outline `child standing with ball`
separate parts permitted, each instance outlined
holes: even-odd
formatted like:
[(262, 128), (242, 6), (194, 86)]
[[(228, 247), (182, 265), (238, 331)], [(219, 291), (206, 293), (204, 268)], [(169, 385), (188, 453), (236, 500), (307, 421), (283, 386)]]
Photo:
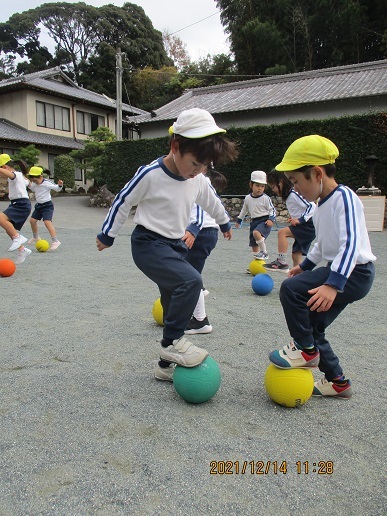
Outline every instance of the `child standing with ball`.
[(211, 162), (225, 163), (236, 158), (236, 145), (224, 137), (225, 130), (217, 126), (211, 114), (204, 110), (194, 108), (182, 112), (170, 129), (170, 149), (168, 155), (160, 157), (148, 165), (140, 167), (135, 175), (116, 196), (96, 240), (97, 248), (101, 251), (113, 245), (116, 236), (129, 215), (132, 206), (137, 205), (134, 221), (136, 226), (131, 236), (132, 257), (136, 265), (144, 274), (158, 285), (164, 317), (164, 327), (160, 350), (160, 360), (154, 372), (156, 379), (172, 381), (174, 363), (188, 368), (198, 365), (209, 355), (207, 351), (192, 344), (184, 335), (198, 300), (202, 287), (202, 276), (186, 259), (187, 249), (185, 232), (193, 203), (198, 204), (215, 219), (226, 239), (231, 239), (231, 225), (222, 203), (203, 174)]
[[(186, 230), (185, 237), (185, 242), (188, 248), (187, 261), (201, 274), (203, 270), (206, 260), (216, 245), (218, 240), (219, 226), (213, 218), (198, 205), (194, 204), (191, 213), (190, 222)], [(184, 334), (207, 334), (212, 332), (212, 327), (206, 314), (205, 305), (205, 297), (209, 292), (202, 288), (199, 298), (192, 317)], [(207, 179), (213, 187), (215, 192), (221, 192), (227, 187), (227, 180), (225, 176), (217, 171), (216, 172), (210, 164), (205, 175)]]
[(62, 191), (63, 181), (59, 180), (57, 184), (43, 177), (43, 168), (34, 165), (29, 171), (28, 176), (31, 182), (28, 186), (35, 195), (36, 201), (35, 207), (30, 219), (30, 223), (33, 235), (33, 236), (28, 242), (29, 244), (36, 243), (40, 238), (38, 231), (38, 221), (43, 219), (43, 221), (50, 235), (52, 242), (49, 250), (52, 251), (58, 248), (61, 243), (58, 239), (55, 228), (52, 222), (54, 210), (51, 194), (51, 190), (58, 192)]
[(278, 234), (278, 254), (277, 259), (270, 263), (262, 265), (266, 270), (288, 273), (289, 269), (287, 261), (288, 238), (294, 239), (292, 250), (292, 255), (293, 267), (302, 262), (302, 256), (307, 254), (311, 244), (315, 237), (315, 230), (312, 218), (316, 206), (314, 202), (310, 202), (305, 199), (294, 189), (292, 184), (288, 178), (282, 173), (272, 170), (267, 176), (267, 180), (268, 184), (275, 194), (281, 197), (285, 201), (287, 209), (289, 213), (289, 226), (279, 229)]
[(240, 213), (237, 218), (236, 224), (236, 228), (240, 227), (245, 216), (249, 213), (251, 218), (250, 227), (249, 244), (252, 249), (253, 257), (256, 259), (265, 260), (269, 258), (267, 251), (265, 242), (271, 231), (276, 215), (276, 211), (270, 197), (264, 193), (267, 184), (266, 173), (262, 171), (254, 171), (251, 173), (250, 188), (252, 192), (246, 196)]
[[(26, 176), (28, 171), (27, 164), (21, 160), (12, 160), (8, 154), (0, 154), (0, 175), (7, 178), (10, 203), (9, 207), (0, 214), (0, 225), (12, 240), (12, 244), (8, 251), (18, 251), (15, 261), (16, 265), (23, 263), (27, 256), (31, 255), (31, 250), (25, 247), (24, 244), (28, 239), (19, 233), (30, 213), (31, 209), (31, 203), (27, 191), (27, 187), (29, 182)], [(13, 168), (15, 163), (20, 167), (21, 172)]]
[[(320, 198), (313, 217), (316, 233), (316, 242), (302, 263), (289, 270), (289, 277), (283, 281), (280, 290), (280, 298), (292, 342), (280, 350), (273, 351), (270, 355), (270, 361), (279, 368), (312, 368), (318, 366), (325, 376), (314, 384), (313, 395), (349, 398), (352, 394), (351, 380), (345, 375), (337, 357), (325, 335), (325, 330), (338, 316), (348, 304), (364, 298), (370, 290), (374, 279), (375, 272), (373, 263), (376, 259), (372, 252), (366, 227), (363, 206), (357, 195), (349, 188), (336, 182), (335, 177), (335, 161), (339, 155), (336, 145), (327, 138), (317, 135), (310, 135), (298, 139), (292, 143), (285, 153), (282, 162), (276, 166), (276, 170), (284, 173), (289, 178), (297, 192), (310, 202)], [(327, 262), (325, 266), (316, 267), (322, 261)]]

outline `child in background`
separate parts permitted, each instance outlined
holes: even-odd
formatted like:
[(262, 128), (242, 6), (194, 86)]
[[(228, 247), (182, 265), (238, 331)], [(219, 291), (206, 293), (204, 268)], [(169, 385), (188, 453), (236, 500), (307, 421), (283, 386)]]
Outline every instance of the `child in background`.
[[(190, 223), (186, 230), (185, 238), (185, 242), (188, 248), (188, 252), (186, 260), (201, 274), (203, 270), (206, 260), (217, 244), (218, 238), (219, 226), (214, 219), (199, 206), (195, 203), (191, 211)], [(184, 334), (206, 334), (212, 332), (212, 327), (208, 320), (205, 308), (205, 297), (209, 292), (202, 287), (199, 298), (192, 317)], [(215, 171), (211, 165), (207, 169), (206, 177), (216, 192), (221, 192), (227, 187), (227, 180), (225, 176), (219, 172)]]
[[(18, 254), (14, 262), (18, 265), (24, 262), (27, 256), (31, 255), (31, 250), (25, 247), (24, 244), (28, 240), (18, 232), (22, 228), (30, 213), (31, 209), (31, 203), (27, 192), (28, 180), (26, 177), (28, 170), (27, 164), (21, 160), (12, 160), (8, 154), (0, 154), (0, 173), (3, 177), (7, 178), (10, 203), (9, 207), (0, 214), (0, 225), (12, 240), (12, 244), (9, 250), (10, 252), (18, 250)], [(15, 163), (20, 166), (21, 172), (15, 170), (14, 165)]]
[(53, 190), (57, 192), (62, 191), (63, 181), (59, 179), (58, 184), (56, 184), (43, 176), (43, 168), (34, 165), (29, 171), (28, 176), (31, 182), (28, 186), (35, 195), (36, 201), (35, 207), (30, 219), (30, 223), (33, 235), (33, 237), (27, 242), (30, 244), (36, 243), (40, 238), (38, 231), (38, 221), (43, 219), (43, 221), (51, 237), (52, 242), (49, 250), (52, 251), (58, 248), (61, 243), (58, 239), (52, 221), (54, 210), (54, 206), (50, 191)]
[(220, 200), (203, 174), (211, 162), (225, 163), (236, 158), (236, 145), (224, 137), (225, 130), (217, 126), (211, 114), (204, 110), (194, 108), (182, 112), (170, 129), (170, 149), (168, 155), (160, 157), (148, 165), (140, 167), (135, 175), (116, 196), (96, 240), (97, 248), (101, 251), (113, 245), (116, 236), (128, 217), (131, 207), (137, 205), (134, 221), (136, 226), (131, 235), (131, 249), (134, 262), (144, 274), (158, 285), (164, 317), (164, 327), (160, 350), (160, 360), (154, 372), (155, 377), (160, 380), (172, 381), (174, 364), (192, 368), (201, 363), (208, 355), (207, 351), (192, 344), (184, 335), (197, 303), (202, 287), (202, 278), (199, 272), (185, 260), (188, 251), (185, 232), (193, 204), (198, 204), (215, 219), (225, 237), (229, 240), (232, 236), (229, 218)]
[(250, 214), (251, 219), (250, 226), (250, 239), (249, 244), (252, 249), (253, 257), (256, 259), (265, 260), (269, 258), (267, 251), (265, 242), (271, 231), (276, 215), (276, 211), (269, 196), (264, 192), (267, 182), (266, 177), (266, 173), (262, 171), (253, 171), (251, 174), (250, 188), (252, 192), (246, 196), (240, 213), (236, 222), (236, 228), (240, 227), (245, 215)]
[[(317, 241), (303, 262), (289, 270), (289, 277), (282, 282), (280, 290), (280, 298), (292, 342), (280, 350), (273, 351), (270, 355), (270, 361), (279, 368), (306, 368), (319, 367), (326, 377), (314, 383), (314, 395), (348, 398), (352, 395), (351, 380), (344, 375), (338, 359), (325, 336), (325, 330), (338, 316), (348, 304), (364, 298), (371, 288), (375, 272), (374, 263), (376, 259), (372, 252), (365, 221), (363, 205), (357, 195), (348, 187), (336, 183), (335, 176), (335, 160), (340, 154), (335, 144), (327, 138), (317, 135), (309, 135), (294, 141), (285, 153), (282, 161), (275, 169), (285, 173), (299, 193), (310, 202), (320, 198), (313, 217)], [(328, 264), (316, 267), (323, 259)]]
[(301, 263), (303, 255), (307, 255), (311, 244), (315, 237), (315, 230), (312, 219), (312, 216), (316, 206), (314, 202), (309, 202), (296, 192), (290, 180), (282, 173), (278, 172), (274, 169), (267, 176), (267, 183), (276, 195), (282, 197), (286, 204), (287, 209), (289, 213), (289, 220), (290, 226), (279, 229), (278, 234), (278, 254), (277, 259), (270, 263), (262, 266), (268, 270), (288, 273), (289, 267), (287, 262), (288, 238), (294, 239), (292, 250), (292, 255), (293, 267)]

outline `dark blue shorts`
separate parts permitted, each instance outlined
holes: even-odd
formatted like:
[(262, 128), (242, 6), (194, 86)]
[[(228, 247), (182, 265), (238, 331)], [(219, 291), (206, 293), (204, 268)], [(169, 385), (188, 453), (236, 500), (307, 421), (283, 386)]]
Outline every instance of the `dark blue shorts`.
[(20, 230), (23, 226), (29, 215), (31, 211), (31, 203), (29, 199), (24, 198), (12, 200), (8, 208), (3, 212), (8, 218), (11, 223), (12, 223), (16, 230)]
[(295, 239), (292, 248), (292, 253), (297, 253), (301, 252), (303, 256), (308, 254), (309, 249), (312, 242), (316, 237), (314, 224), (311, 219), (306, 222), (295, 226), (288, 226)]
[(268, 217), (258, 217), (260, 218), (255, 218), (251, 220), (250, 225), (250, 241), (249, 243), (250, 247), (254, 247), (257, 245), (253, 233), (254, 230), (258, 230), (263, 236), (266, 239), (269, 235), (271, 231), (272, 227), (265, 224), (265, 222), (270, 218)]
[(54, 210), (54, 206), (52, 201), (48, 201), (44, 203), (36, 203), (31, 218), (38, 220), (47, 220), (52, 221)]

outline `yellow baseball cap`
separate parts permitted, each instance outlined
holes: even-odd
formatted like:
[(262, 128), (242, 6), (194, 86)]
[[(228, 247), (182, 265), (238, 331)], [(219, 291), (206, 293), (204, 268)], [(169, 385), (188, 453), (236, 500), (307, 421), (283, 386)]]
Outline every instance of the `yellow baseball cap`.
[(0, 167), (1, 167), (6, 164), (10, 161), (12, 161), (12, 160), (8, 154), (1, 154), (0, 157)]
[(216, 134), (222, 133), (226, 133), (226, 130), (217, 126), (213, 117), (208, 111), (198, 108), (192, 108), (182, 112), (174, 123), (169, 129), (169, 135), (176, 134), (188, 138), (202, 138)]
[(308, 165), (324, 165), (334, 163), (336, 159), (339, 155), (339, 151), (335, 144), (330, 140), (320, 135), (308, 135), (295, 140), (287, 149), (281, 162), (274, 168), (278, 171), (282, 172), (293, 171)]
[(28, 176), (33, 176), (37, 177), (42, 175), (43, 173), (43, 169), (42, 167), (34, 166), (32, 167), (31, 167), (28, 173)]

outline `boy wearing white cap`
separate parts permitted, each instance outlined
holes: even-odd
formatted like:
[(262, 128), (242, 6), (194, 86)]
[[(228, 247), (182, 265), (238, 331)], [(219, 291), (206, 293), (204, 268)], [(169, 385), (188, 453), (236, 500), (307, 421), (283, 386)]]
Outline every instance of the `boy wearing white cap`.
[[(363, 206), (357, 195), (350, 188), (336, 183), (335, 176), (335, 160), (340, 154), (335, 144), (327, 138), (317, 135), (309, 135), (294, 141), (287, 150), (282, 161), (276, 168), (279, 172), (284, 172), (293, 184), (295, 189), (308, 201), (314, 201), (319, 198), (313, 217), (316, 233), (316, 242), (302, 263), (292, 268), (289, 272), (290, 277), (283, 281), (280, 290), (280, 298), (292, 342), (280, 350), (273, 351), (269, 357), (271, 362), (279, 368), (311, 368), (318, 367), (326, 376), (315, 383), (313, 394), (320, 396), (332, 396), (348, 398), (352, 395), (351, 380), (345, 377), (338, 359), (325, 336), (325, 331), (347, 305), (366, 296), (371, 288), (375, 272), (373, 263), (376, 259), (372, 252), (365, 222)], [(316, 267), (322, 261), (328, 265)]]
[(276, 215), (276, 211), (270, 197), (264, 193), (267, 184), (266, 173), (262, 171), (252, 171), (251, 176), (250, 185), (251, 193), (245, 197), (241, 212), (237, 217), (236, 228), (240, 227), (245, 216), (250, 213), (251, 220), (250, 225), (249, 244), (252, 249), (253, 257), (257, 259), (265, 260), (269, 258), (267, 251), (265, 242), (271, 231)]
[(236, 158), (236, 145), (224, 137), (225, 130), (217, 126), (211, 114), (204, 110), (194, 108), (182, 112), (169, 131), (171, 135), (169, 153), (144, 166), (140, 167), (134, 176), (116, 196), (96, 240), (98, 251), (111, 247), (121, 227), (128, 217), (132, 206), (137, 206), (133, 221), (136, 225), (131, 237), (131, 246), (133, 259), (138, 268), (148, 277), (158, 285), (163, 309), (164, 327), (160, 351), (160, 360), (155, 369), (155, 378), (172, 382), (174, 363), (190, 368), (200, 364), (208, 355), (207, 351), (194, 345), (183, 335), (195, 309), (202, 287), (202, 275), (185, 260), (188, 249), (185, 243), (185, 232), (193, 203), (198, 204), (214, 218), (227, 239), (231, 239), (231, 227), (229, 218), (221, 202), (203, 174), (212, 161), (216, 164), (225, 163)]

